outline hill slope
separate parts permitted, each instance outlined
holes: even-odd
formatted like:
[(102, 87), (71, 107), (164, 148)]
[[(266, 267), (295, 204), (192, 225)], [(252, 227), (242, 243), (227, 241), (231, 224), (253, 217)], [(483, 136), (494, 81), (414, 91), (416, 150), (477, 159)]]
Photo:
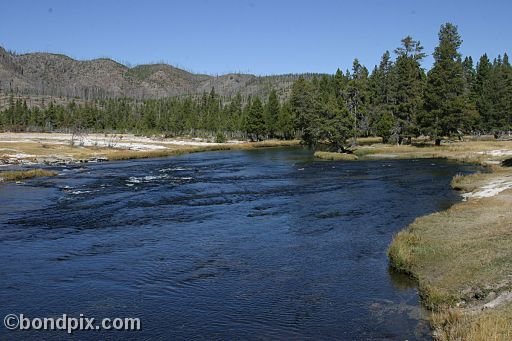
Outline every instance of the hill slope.
[[(301, 75), (256, 76), (248, 74), (230, 74), (219, 76), (196, 74), (165, 64), (153, 64), (141, 65), (130, 68), (113, 60), (105, 58), (83, 61), (76, 60), (62, 54), (42, 53), (14, 54), (0, 47), (0, 92), (7, 93), (11, 91), (18, 95), (43, 95), (65, 97), (77, 97), (85, 100), (115, 97), (128, 97), (142, 99), (201, 94), (209, 91), (214, 87), (216, 92), (223, 96), (231, 96), (239, 92), (244, 96), (253, 95), (266, 96), (273, 87), (283, 99), (288, 96), (292, 83)], [(304, 74), (305, 77), (312, 77), (314, 74)]]

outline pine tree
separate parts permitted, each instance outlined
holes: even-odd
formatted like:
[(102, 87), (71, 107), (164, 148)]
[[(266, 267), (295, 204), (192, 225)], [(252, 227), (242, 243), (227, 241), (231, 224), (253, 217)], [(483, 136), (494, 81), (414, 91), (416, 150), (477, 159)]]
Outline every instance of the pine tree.
[(317, 114), (315, 99), (313, 95), (313, 89), (310, 83), (308, 82), (301, 76), (293, 85), (290, 100), (290, 108), (295, 121), (295, 127), (300, 132), (302, 140), (309, 146), (314, 148), (318, 142), (319, 137), (318, 134), (318, 112)]
[(247, 119), (247, 132), (252, 139), (257, 141), (261, 140), (266, 131), (265, 123), (263, 113), (264, 109), (261, 100), (257, 96), (252, 102)]
[(503, 59), (503, 66), (504, 88), (503, 106), (504, 110), (503, 125), (502, 129), (508, 131), (512, 130), (512, 65), (510, 64), (508, 55), (505, 52)]
[(423, 49), (419, 41), (415, 41), (412, 37), (408, 36), (402, 39), (402, 46), (396, 49), (397, 59), (395, 63), (393, 80), (394, 88), (393, 94), (394, 102), (393, 109), (396, 127), (396, 132), (399, 134), (397, 143), (401, 143), (403, 134), (410, 137), (417, 134), (416, 118), (423, 106), (423, 94), (425, 82), (425, 76), (420, 64), (425, 55), (422, 51)]
[(465, 83), (464, 84), (464, 96), (466, 100), (466, 120), (467, 126), (474, 134), (478, 129), (480, 122), (480, 116), (477, 109), (477, 95), (475, 91), (476, 85), (476, 71), (473, 64), (473, 60), (471, 56), (469, 56), (464, 58), (464, 60), (462, 63), (463, 70)]
[(499, 136), (506, 130), (510, 129), (511, 102), (512, 88), (512, 71), (507, 54), (504, 54), (503, 58), (500, 56), (494, 61), (491, 74), (491, 90), (490, 92), (492, 104), (491, 117), (491, 125), (494, 132), (495, 136)]
[(282, 138), (287, 139), (287, 140), (292, 138), (294, 134), (293, 116), (292, 115), (289, 103), (284, 103), (281, 107), (277, 123), (277, 130), (280, 134)]
[(15, 103), (13, 93), (11, 90), (8, 101), (9, 101), (9, 103), (8, 108), (6, 112), (6, 119), (7, 125), (12, 126), (15, 124)]
[(395, 126), (395, 120), (393, 114), (394, 97), (393, 92), (395, 88), (394, 73), (394, 66), (389, 51), (386, 51), (382, 56), (378, 67), (375, 67), (369, 79), (370, 89), (370, 110), (372, 119), (371, 124), (374, 134), (383, 138), (383, 142), (388, 142), (391, 135), (393, 126)]
[(334, 76), (333, 80), (334, 86), (334, 90), (337, 97), (338, 98), (342, 98), (343, 96), (343, 92), (346, 87), (348, 80), (348, 79), (339, 68), (338, 68)]
[(442, 24), (439, 34), (439, 44), (436, 48), (434, 54), (434, 64), (428, 75), (428, 79), (425, 94), (425, 111), (421, 118), (420, 123), (425, 132), (435, 139), (436, 145), (440, 144), (442, 136), (450, 136), (456, 134), (460, 136), (465, 124), (465, 113), (466, 105), (464, 93), (464, 86), (465, 82), (462, 64), (458, 50), (462, 43), (462, 41), (456, 26), (450, 23)]
[(277, 123), (279, 118), (279, 114), (281, 109), (277, 94), (277, 93), (274, 89), (270, 92), (267, 103), (265, 107), (265, 119), (267, 128), (270, 138), (274, 138), (277, 128)]
[(491, 114), (493, 110), (493, 106), (491, 96), (491, 80), (492, 66), (486, 54), (484, 54), (479, 60), (476, 69), (476, 73), (474, 87), (476, 106), (481, 118), (480, 127), (487, 131), (492, 129)]
[(352, 135), (353, 126), (352, 125), (352, 119), (345, 107), (341, 108), (337, 105), (335, 94), (331, 93), (321, 101), (319, 101), (319, 116), (317, 120), (318, 124), (318, 138), (328, 144), (335, 152), (345, 152), (346, 150), (347, 141)]
[(243, 130), (242, 123), (242, 97), (239, 91), (231, 101), (229, 105), (229, 111), (228, 109), (229, 116), (228, 121), (229, 119), (228, 131), (234, 132)]
[(355, 144), (356, 140), (361, 128), (366, 128), (365, 126), (361, 126), (361, 122), (367, 123), (368, 119), (367, 112), (367, 105), (369, 85), (368, 82), (368, 70), (364, 66), (360, 64), (357, 58), (353, 62), (352, 74), (346, 88), (345, 93), (346, 104), (348, 111), (352, 118), (352, 130)]
[(371, 76), (371, 87), (373, 93), (371, 99), (373, 104), (377, 106), (390, 106), (393, 102), (393, 96), (392, 92), (394, 80), (392, 77), (393, 65), (389, 51), (386, 51), (381, 58), (381, 60), (378, 67), (375, 68)]

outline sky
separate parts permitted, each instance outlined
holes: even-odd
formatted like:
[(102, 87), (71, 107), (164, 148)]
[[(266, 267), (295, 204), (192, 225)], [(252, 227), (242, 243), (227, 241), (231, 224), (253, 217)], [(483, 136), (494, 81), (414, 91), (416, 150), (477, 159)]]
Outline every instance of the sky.
[(108, 57), (132, 66), (146, 63), (165, 62), (196, 73), (219, 74), (238, 72), (262, 75), (307, 72), (334, 73), (338, 67), (343, 70), (351, 67), (353, 59), (357, 58), (371, 70), (386, 50), (392, 51), (399, 46), (402, 38), (408, 35), (421, 42), (428, 56), (422, 65), (428, 69), (432, 63), (431, 55), (438, 41), (437, 34), (442, 23), (451, 22), (457, 25), (464, 41), (460, 51), (477, 59), (486, 52), (491, 59), (504, 52), (512, 53), (512, 27), (510, 23), (512, 4), (510, 0), (467, 1), (443, 0), (363, 0), (359, 1), (295, 0), (198, 0), (166, 1), (148, 0), (144, 1), (82, 0), (0, 0), (0, 46), (21, 53), (40, 51), (66, 54), (80, 60)]

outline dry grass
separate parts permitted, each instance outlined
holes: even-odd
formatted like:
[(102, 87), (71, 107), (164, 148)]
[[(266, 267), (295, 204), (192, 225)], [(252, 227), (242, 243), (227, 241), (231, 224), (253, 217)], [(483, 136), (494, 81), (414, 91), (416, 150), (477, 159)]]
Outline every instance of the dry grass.
[(512, 305), (507, 305), (501, 308), (489, 310), (485, 310), (477, 314), (466, 312), (461, 309), (452, 309), (442, 312), (433, 313), (432, 318), (433, 324), (437, 326), (434, 332), (437, 339), (441, 341), (458, 340), (486, 341), (491, 340), (504, 341), (508, 341), (512, 340), (512, 329), (510, 326), (512, 319)]
[(488, 181), (489, 178), (493, 177), (493, 175), (482, 173), (473, 173), (475, 174), (466, 175), (458, 174), (452, 179), (451, 183), (451, 187), (456, 190), (459, 190), (465, 192), (470, 192), (474, 191)]
[(359, 158), (354, 154), (340, 153), (332, 152), (328, 152), (318, 151), (314, 153), (314, 157), (319, 159), (335, 161), (339, 161), (344, 160), (349, 161), (356, 160)]
[(435, 146), (429, 142), (419, 142), (412, 145), (391, 145), (377, 144), (369, 146), (361, 146), (355, 150), (355, 154), (361, 157), (370, 158), (383, 158), (381, 157), (406, 159), (415, 158), (443, 158), (457, 160), (463, 162), (479, 163), (480, 164), (490, 161), (500, 161), (511, 157), (504, 155), (499, 155), (485, 154), (492, 151), (501, 150), (512, 151), (512, 141), (467, 141), (463, 142), (455, 142), (439, 146)]
[(140, 151), (116, 148), (84, 147), (74, 146), (67, 144), (59, 144), (48, 141), (44, 143), (40, 142), (4, 142), (0, 141), (0, 154), (14, 155), (15, 154), (21, 154), (32, 155), (29, 157), (22, 157), (28, 161), (37, 162), (42, 159), (55, 158), (64, 159), (68, 159), (76, 161), (85, 160), (100, 156), (108, 158), (110, 160), (119, 160), (145, 158), (163, 157), (193, 152), (227, 150), (248, 150), (262, 148), (280, 147), (295, 146), (299, 145), (299, 141), (295, 140), (288, 141), (272, 140), (259, 142), (234, 144), (225, 144), (205, 146), (167, 145), (165, 149)]
[[(406, 229), (396, 235), (388, 251), (391, 263), (397, 269), (410, 274), (418, 280), (422, 299), (427, 307), (437, 312), (432, 315), (432, 324), (441, 340), (483, 340), (496, 336), (498, 340), (504, 340), (512, 334), (512, 324), (505, 321), (512, 319), (512, 303), (506, 303), (497, 309), (482, 312), (474, 307), (481, 306), (494, 298), (494, 294), (510, 290), (512, 286), (512, 227), (512, 189), (488, 198), (474, 199), (454, 205), (449, 210), (418, 218)], [(512, 175), (512, 170), (500, 169), (492, 173), (477, 174), (454, 179), (454, 186), (467, 190), (473, 190), (488, 182), (506, 175)], [(458, 306), (464, 310), (452, 310)]]
[(493, 165), (487, 166), (487, 170), (492, 171), (487, 173), (482, 173), (478, 172), (473, 174), (466, 175), (458, 174), (453, 178), (451, 182), (451, 186), (453, 189), (465, 192), (472, 192), (490, 183), (495, 179), (505, 177), (510, 177), (512, 174), (512, 170), (505, 168)]
[(43, 177), (54, 176), (58, 174), (56, 172), (42, 169), (31, 169), (29, 170), (7, 171), (0, 172), (0, 182), (5, 181), (20, 181), (26, 179), (37, 177)]
[(360, 145), (367, 145), (371, 144), (382, 143), (382, 138), (380, 137), (363, 137), (357, 139), (357, 143)]

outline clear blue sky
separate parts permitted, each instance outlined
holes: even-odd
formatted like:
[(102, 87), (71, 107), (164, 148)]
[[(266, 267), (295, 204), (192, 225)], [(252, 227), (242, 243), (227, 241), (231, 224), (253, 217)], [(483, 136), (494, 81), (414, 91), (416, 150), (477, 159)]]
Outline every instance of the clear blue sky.
[[(477, 58), (486, 51), (493, 58), (505, 51), (510, 54), (512, 46), (512, 29), (510, 23), (512, 1), (389, 0), (343, 1), (239, 0), (126, 1), (6, 0), (0, 2), (0, 46), (19, 52), (46, 51), (66, 54), (77, 59), (91, 59), (99, 57), (109, 57), (124, 63), (137, 64), (164, 61), (192, 71), (213, 74), (232, 72), (248, 72), (258, 74), (274, 74), (296, 72), (323, 72), (332, 73), (339, 67), (343, 69), (349, 68), (355, 56), (370, 69), (378, 62), (383, 52), (397, 47), (404, 36), (411, 35), (422, 42), (427, 53), (431, 54), (437, 43), (437, 33), (441, 24), (448, 21), (458, 24), (464, 43), (460, 52)], [(432, 62), (430, 56), (423, 64), (428, 68)]]

